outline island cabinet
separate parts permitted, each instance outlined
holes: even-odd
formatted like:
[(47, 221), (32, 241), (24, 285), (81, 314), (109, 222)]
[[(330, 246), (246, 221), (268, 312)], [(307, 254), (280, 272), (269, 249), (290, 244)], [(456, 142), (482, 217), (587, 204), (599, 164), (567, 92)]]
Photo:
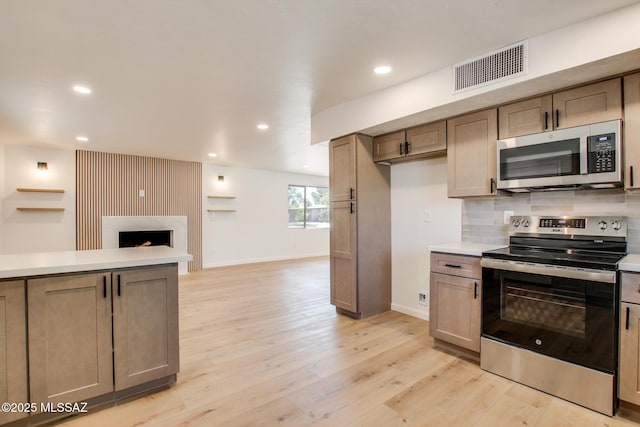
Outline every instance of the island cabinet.
[(565, 128), (618, 119), (622, 119), (622, 84), (620, 78), (609, 80), (570, 89), (509, 104), (499, 107), (499, 138), (502, 139)]
[(169, 265), (91, 273), (34, 278), (27, 280), (29, 369), (30, 400), (34, 402), (77, 402), (119, 391), (178, 373), (178, 333), (177, 264)]
[(117, 271), (113, 273), (114, 288), (113, 303), (114, 369), (114, 384), (116, 392), (157, 379), (175, 374), (179, 371), (178, 301), (177, 266)]
[(448, 197), (456, 197), (490, 196), (496, 194), (497, 158), (497, 109), (494, 108), (454, 118), (447, 121), (447, 141)]
[(357, 134), (347, 136), (331, 141), (329, 146), (330, 170), (331, 217), (330, 232), (330, 276), (331, 302), (339, 313), (358, 318), (369, 316), (389, 310), (391, 302), (391, 291), (390, 180), (390, 171), (388, 166), (373, 163), (373, 142), (371, 137)]
[[(27, 392), (27, 353), (26, 340), (25, 285), (23, 280), (16, 281), (0, 281), (0, 402), (24, 403), (29, 402)], [(1, 411), (0, 416), (0, 425), (28, 416), (28, 413), (20, 412)]]
[(480, 352), (481, 318), (481, 281), (482, 273), (479, 257), (433, 252), (431, 258), (429, 324), (430, 333), (434, 338), (477, 353)]
[(625, 188), (630, 190), (640, 188), (640, 73), (624, 76), (624, 115), (623, 138), (625, 163)]
[(383, 135), (377, 136), (373, 139), (374, 159), (375, 162), (385, 162), (392, 163), (437, 156), (446, 154), (447, 143), (446, 136), (446, 120), (414, 127), (404, 130)]
[(620, 331), (618, 394), (620, 399), (640, 406), (640, 290), (640, 274), (636, 273), (622, 272), (621, 277)]

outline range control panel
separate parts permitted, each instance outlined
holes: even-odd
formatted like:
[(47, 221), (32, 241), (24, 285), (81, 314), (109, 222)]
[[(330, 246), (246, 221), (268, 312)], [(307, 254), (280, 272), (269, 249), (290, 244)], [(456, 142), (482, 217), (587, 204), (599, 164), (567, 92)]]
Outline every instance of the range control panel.
[(562, 234), (573, 235), (617, 237), (627, 237), (627, 217), (599, 216), (585, 216), (579, 217), (557, 216), (512, 216), (510, 221), (509, 230), (509, 235), (520, 234)]

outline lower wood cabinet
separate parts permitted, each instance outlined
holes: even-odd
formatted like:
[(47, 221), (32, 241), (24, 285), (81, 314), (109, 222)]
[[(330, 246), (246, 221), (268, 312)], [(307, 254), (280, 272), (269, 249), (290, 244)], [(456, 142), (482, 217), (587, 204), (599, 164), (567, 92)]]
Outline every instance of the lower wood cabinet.
[(156, 268), (128, 270), (114, 273), (113, 322), (114, 350), (114, 368), (115, 390), (118, 391), (177, 373), (179, 369), (178, 297), (177, 266)]
[(630, 273), (622, 273), (621, 288), (620, 321), (620, 338), (618, 384), (618, 395), (621, 400), (635, 404), (640, 406), (640, 291), (640, 274)]
[(105, 394), (113, 390), (113, 364), (111, 352), (111, 275), (107, 273), (95, 274), (67, 275), (28, 280), (27, 284), (29, 328), (28, 332), (29, 348), (30, 400), (34, 402), (75, 402)]
[[(28, 402), (27, 388), (27, 361), (25, 307), (25, 284), (23, 280), (0, 282), (0, 402), (23, 403)], [(28, 413), (18, 412), (0, 411), (0, 425), (26, 417)]]
[(176, 374), (179, 368), (177, 265), (170, 265), (91, 274), (65, 275), (28, 280), (27, 285), (29, 325), (28, 329), (30, 402), (75, 402), (117, 391)]
[[(432, 253), (431, 258), (429, 326), (431, 335), (435, 338), (478, 353), (480, 352), (481, 318), (481, 270), (478, 257), (472, 257), (438, 253)], [(435, 271), (441, 271), (449, 269), (444, 273)]]

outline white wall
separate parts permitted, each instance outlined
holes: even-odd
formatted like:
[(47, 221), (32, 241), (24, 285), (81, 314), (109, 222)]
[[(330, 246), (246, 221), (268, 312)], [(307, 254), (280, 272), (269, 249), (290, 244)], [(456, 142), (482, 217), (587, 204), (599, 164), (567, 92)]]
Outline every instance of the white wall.
[(637, 29), (637, 24), (640, 20), (640, 2), (543, 35), (529, 38), (529, 70), (527, 74), (491, 85), (457, 93), (452, 93), (452, 72), (449, 66), (409, 81), (336, 105), (314, 114), (311, 119), (311, 141), (316, 143), (354, 132), (369, 134), (372, 129), (378, 134), (440, 119), (525, 97), (593, 80), (637, 68), (640, 55), (640, 33)]
[[(227, 265), (325, 255), (329, 255), (329, 229), (291, 229), (287, 228), (288, 214), (288, 185), (328, 186), (328, 177), (292, 174), (250, 169), (225, 167), (203, 164), (203, 268)], [(235, 213), (206, 213), (207, 209), (236, 209)], [(232, 195), (237, 197), (231, 200), (217, 199), (208, 199), (208, 195)], [(224, 185), (219, 185), (217, 175), (224, 176)]]
[[(0, 156), (0, 179), (2, 216), (0, 220), (0, 254), (68, 250), (75, 250), (75, 151), (17, 145), (4, 145), (0, 151), (5, 154)], [(48, 188), (65, 189), (64, 194), (39, 193), (26, 193), (16, 191), (20, 187), (31, 188)], [(62, 212), (18, 212), (16, 207), (61, 207), (66, 209)], [(36, 166), (39, 161), (49, 163), (47, 172), (38, 171)]]
[[(428, 320), (428, 305), (418, 305), (418, 293), (429, 293), (429, 245), (461, 241), (462, 203), (459, 199), (447, 199), (447, 165), (446, 158), (438, 158), (391, 166), (391, 206), (392, 228), (392, 309), (401, 312)], [(425, 212), (429, 219), (425, 222)]]

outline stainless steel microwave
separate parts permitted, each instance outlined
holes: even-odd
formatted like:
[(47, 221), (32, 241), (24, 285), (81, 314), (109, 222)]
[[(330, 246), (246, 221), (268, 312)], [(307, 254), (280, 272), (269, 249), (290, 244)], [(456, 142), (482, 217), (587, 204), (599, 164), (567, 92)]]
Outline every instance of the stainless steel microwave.
[(514, 192), (525, 191), (583, 188), (610, 188), (622, 186), (623, 182), (621, 158), (622, 150), (622, 124), (621, 120), (605, 122), (501, 140), (497, 144), (497, 188)]

